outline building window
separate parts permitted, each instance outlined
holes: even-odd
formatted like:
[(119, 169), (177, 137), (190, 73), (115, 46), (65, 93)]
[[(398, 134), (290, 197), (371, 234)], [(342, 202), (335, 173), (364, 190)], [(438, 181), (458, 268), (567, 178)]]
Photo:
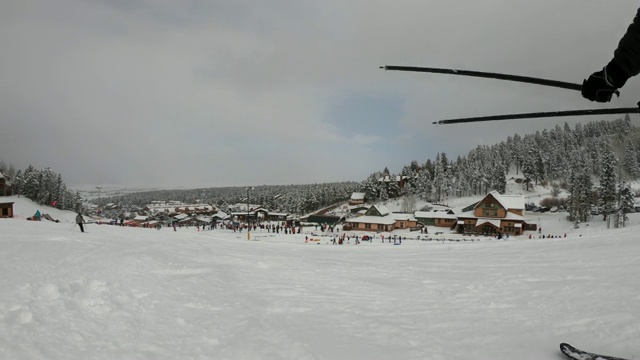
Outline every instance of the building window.
[(497, 209), (482, 209), (482, 216), (487, 217), (496, 217), (497, 215)]
[(365, 229), (371, 229), (371, 224), (367, 223), (365, 225)]

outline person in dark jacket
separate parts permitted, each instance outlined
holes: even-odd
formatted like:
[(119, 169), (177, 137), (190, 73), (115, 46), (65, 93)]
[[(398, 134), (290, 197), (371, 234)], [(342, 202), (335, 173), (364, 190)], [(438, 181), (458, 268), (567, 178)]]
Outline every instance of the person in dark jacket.
[(628, 79), (640, 73), (640, 9), (639, 7), (632, 22), (619, 42), (613, 57), (610, 61), (603, 69), (592, 74), (583, 82), (582, 96), (592, 101), (603, 102), (609, 102), (614, 94), (617, 94), (618, 90), (624, 86)]
[(620, 41), (612, 59), (603, 69), (592, 74), (583, 82), (582, 95), (589, 100), (599, 102), (609, 102), (614, 94), (618, 93), (618, 89), (623, 87), (628, 79), (640, 73), (640, 9), (638, 9), (633, 21)]
[(82, 233), (83, 231), (84, 233), (84, 229), (83, 224), (86, 222), (81, 214), (82, 213), (78, 213), (78, 215), (76, 217), (76, 222), (78, 225)]

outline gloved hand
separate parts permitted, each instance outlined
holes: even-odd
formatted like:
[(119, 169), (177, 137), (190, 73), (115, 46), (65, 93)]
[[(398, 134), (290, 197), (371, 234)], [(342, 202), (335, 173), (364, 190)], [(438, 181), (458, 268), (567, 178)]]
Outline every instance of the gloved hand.
[(603, 102), (609, 102), (614, 94), (619, 95), (618, 89), (622, 87), (627, 82), (628, 77), (616, 62), (613, 60), (600, 71), (596, 72), (591, 75), (587, 79), (583, 81), (582, 96), (592, 101)]

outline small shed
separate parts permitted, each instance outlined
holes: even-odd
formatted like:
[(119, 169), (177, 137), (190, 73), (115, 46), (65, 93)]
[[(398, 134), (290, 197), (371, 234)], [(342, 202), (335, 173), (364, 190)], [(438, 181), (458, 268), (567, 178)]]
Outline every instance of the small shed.
[(13, 206), (14, 202), (8, 202), (4, 203), (0, 203), (0, 218), (13, 218)]

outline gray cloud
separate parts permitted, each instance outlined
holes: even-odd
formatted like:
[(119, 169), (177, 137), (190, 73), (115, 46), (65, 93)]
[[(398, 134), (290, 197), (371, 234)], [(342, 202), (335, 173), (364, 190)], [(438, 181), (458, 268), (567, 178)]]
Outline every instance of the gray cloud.
[[(160, 185), (210, 184), (225, 185), (302, 183), (360, 179), (385, 166), (395, 170), (414, 159), (422, 162), (440, 152), (458, 156), (479, 144), (491, 144), (517, 132), (529, 132), (564, 123), (565, 119), (534, 120), (454, 126), (433, 126), (432, 120), (503, 113), (598, 107), (570, 91), (484, 80), (433, 75), (386, 72), (377, 69), (382, 64), (440, 66), (512, 73), (577, 82), (606, 63), (638, 7), (634, 0), (613, 2), (494, 0), (475, 2), (451, 0), (409, 1), (212, 1), (65, 1), (10, 1), (0, 14), (0, 82), (0, 153), (5, 161), (19, 166), (50, 166), (71, 183), (144, 183)], [(348, 132), (328, 116), (345, 107), (345, 99), (377, 98), (376, 107), (359, 102)], [(388, 121), (395, 131), (368, 123), (385, 104), (385, 97), (404, 108)], [(614, 106), (634, 106), (640, 82), (631, 80)], [(353, 131), (359, 123), (363, 132)]]

